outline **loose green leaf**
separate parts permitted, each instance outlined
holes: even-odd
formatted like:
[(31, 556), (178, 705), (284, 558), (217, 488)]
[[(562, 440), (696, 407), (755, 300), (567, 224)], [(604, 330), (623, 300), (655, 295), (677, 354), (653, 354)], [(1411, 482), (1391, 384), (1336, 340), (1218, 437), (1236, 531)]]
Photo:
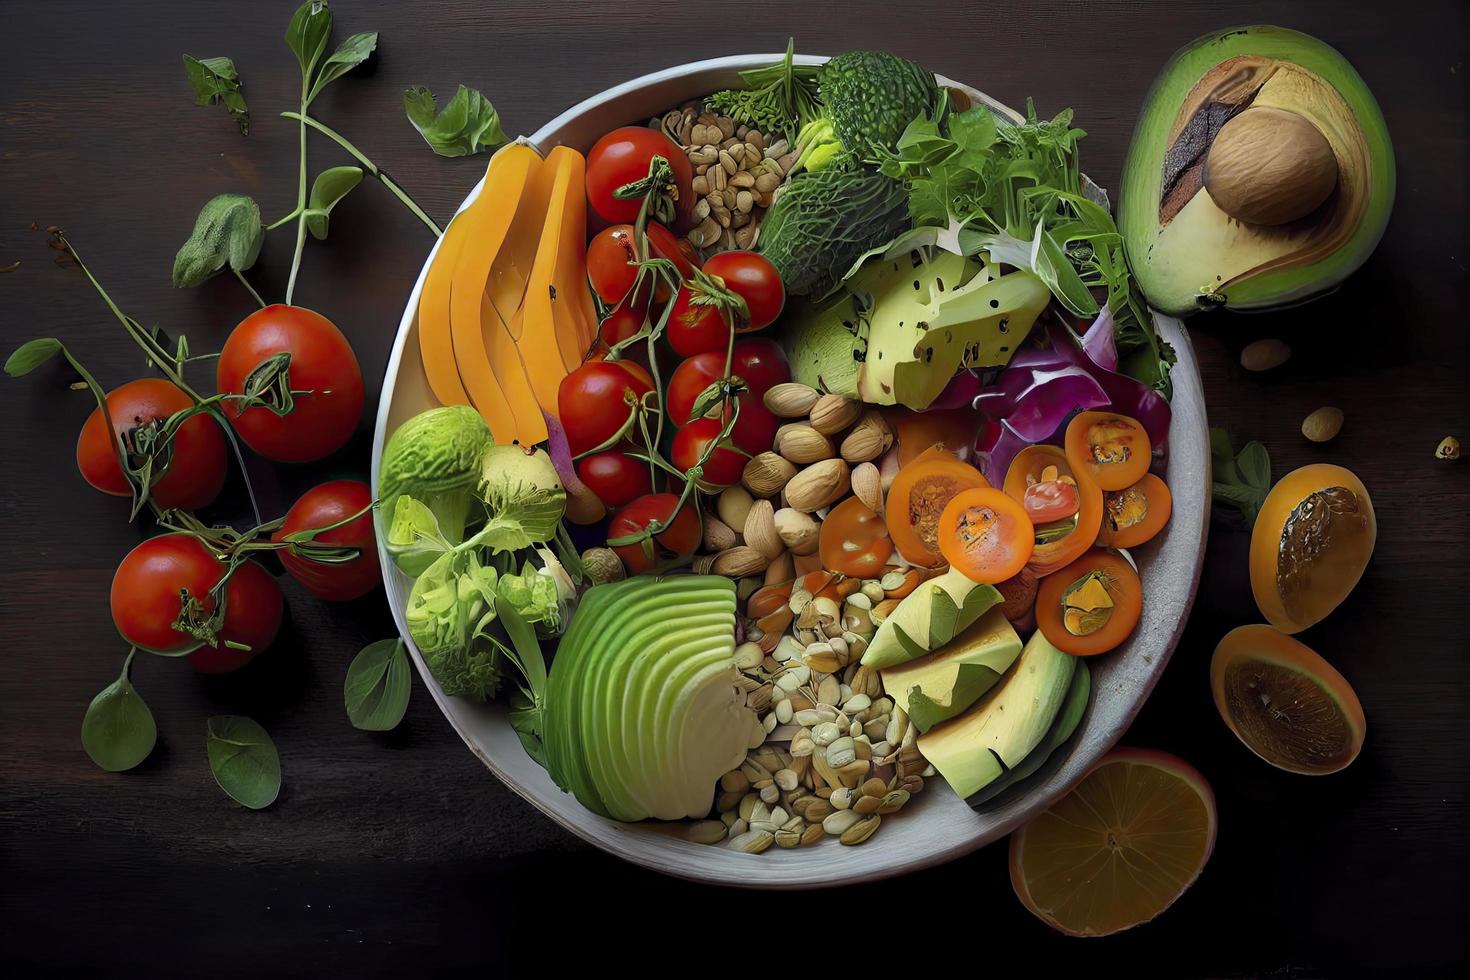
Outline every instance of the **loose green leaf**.
[(1210, 432), (1213, 479), (1212, 491), (1215, 502), (1239, 509), (1248, 527), (1252, 525), (1271, 488), (1271, 469), (1269, 455), (1264, 446), (1256, 441), (1248, 442), (1236, 455), (1225, 430), (1213, 427)]
[(1236, 463), (1245, 483), (1257, 489), (1268, 490), (1271, 484), (1271, 469), (1269, 455), (1264, 446), (1259, 441), (1252, 441), (1243, 446), (1236, 458)]
[(99, 767), (110, 772), (125, 771), (138, 765), (150, 754), (156, 742), (157, 732), (155, 721), (147, 705), (131, 684), (128, 675), (134, 653), (130, 651), (119, 677), (92, 700), (84, 717), (81, 730), (81, 741), (86, 752)]
[(363, 177), (362, 169), (355, 166), (337, 166), (324, 171), (318, 175), (313, 184), (305, 217), (307, 229), (315, 238), (322, 240), (327, 238), (330, 212), (335, 205), (360, 183)]
[(172, 276), (173, 286), (178, 287), (196, 286), (228, 266), (238, 272), (243, 272), (253, 266), (259, 255), (264, 238), (264, 234), (259, 207), (253, 199), (243, 194), (222, 194), (212, 199), (201, 209), (192, 233), (176, 255)]
[(212, 717), (207, 721), (207, 751), (212, 772), (220, 788), (234, 800), (251, 809), (264, 809), (276, 800), (281, 784), (279, 755), (268, 733), (255, 720), (242, 716), (221, 715)]
[(308, 79), (325, 50), (329, 40), (332, 24), (332, 15), (325, 0), (307, 0), (294, 13), (289, 23), (285, 38), (288, 46), (295, 53), (304, 79)]
[(237, 70), (231, 59), (224, 57), (197, 59), (189, 55), (183, 55), (183, 61), (187, 75), (198, 105), (205, 106), (216, 103), (224, 104), (237, 125), (242, 136), (249, 133), (249, 109), (243, 96)]
[(355, 67), (368, 59), (376, 47), (378, 40), (378, 32), (363, 32), (351, 36), (341, 43), (338, 47), (323, 63), (306, 101), (309, 105), (325, 87)]
[(1091, 317), (1097, 314), (1098, 306), (1086, 285), (1061, 246), (1043, 224), (1038, 223), (1031, 250), (1031, 268), (1069, 312), (1080, 317)]
[(36, 338), (24, 344), (10, 355), (4, 366), (5, 373), (13, 377), (24, 376), (49, 361), (63, 350), (62, 344), (56, 338)]
[(428, 88), (421, 86), (406, 89), (404, 96), (404, 108), (410, 121), (437, 155), (455, 157), (470, 155), (502, 145), (509, 140), (500, 125), (497, 110), (479, 91), (460, 85), (451, 101), (436, 115), (436, 99)]
[(1216, 427), (1209, 429), (1213, 475), (1215, 482), (1238, 484), (1243, 482), (1238, 468), (1235, 462), (1235, 452), (1226, 429)]
[(406, 711), (411, 691), (411, 675), (409, 662), (403, 642), (397, 638), (373, 642), (358, 653), (349, 667), (344, 685), (344, 700), (349, 719), (355, 728), (367, 731), (389, 731), (400, 723)]

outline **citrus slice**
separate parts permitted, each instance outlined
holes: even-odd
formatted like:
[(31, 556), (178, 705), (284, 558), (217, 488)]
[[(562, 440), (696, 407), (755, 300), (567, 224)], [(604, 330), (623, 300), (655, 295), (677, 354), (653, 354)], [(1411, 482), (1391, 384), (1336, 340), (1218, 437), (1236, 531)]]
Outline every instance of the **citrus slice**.
[(1013, 889), (1026, 908), (1053, 928), (1073, 936), (1105, 936), (1148, 922), (1169, 907), (1195, 881), (1209, 857), (1216, 837), (1217, 821), (1214, 797), (1209, 785), (1192, 766), (1165, 752), (1123, 748), (1112, 751), (1067, 795), (1010, 837), (1010, 871)]
[(1216, 705), (1227, 726), (1254, 753), (1272, 765), (1294, 773), (1320, 775), (1341, 771), (1357, 757), (1364, 742), (1366, 723), (1361, 703), (1346, 679), (1316, 652), (1269, 625), (1248, 625), (1230, 631), (1217, 646), (1211, 662), (1211, 683)]

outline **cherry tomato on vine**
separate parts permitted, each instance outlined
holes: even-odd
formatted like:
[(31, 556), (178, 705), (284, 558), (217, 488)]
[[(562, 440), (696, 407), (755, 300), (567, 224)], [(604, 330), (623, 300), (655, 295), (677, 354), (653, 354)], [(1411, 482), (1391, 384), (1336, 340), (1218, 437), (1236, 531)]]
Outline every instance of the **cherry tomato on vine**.
[[(381, 580), (381, 570), (377, 558), (372, 513), (368, 512), (340, 527), (315, 535), (313, 540), (318, 543), (359, 549), (361, 555), (345, 563), (327, 563), (316, 561), (288, 549), (277, 552), (286, 571), (316, 597), (327, 601), (340, 601), (358, 598), (375, 588)], [(291, 533), (329, 526), (360, 512), (371, 504), (373, 498), (370, 486), (358, 480), (337, 480), (322, 484), (306, 492), (288, 511), (281, 527), (271, 538), (279, 542)]]
[[(683, 473), (697, 464), (709, 446), (717, 440), (723, 427), (719, 419), (699, 418), (681, 426), (673, 442), (670, 462)], [(729, 448), (722, 447), (715, 450), (704, 464), (699, 482), (702, 486), (723, 487), (732, 485), (740, 480), (746, 460), (741, 454)]]
[[(364, 398), (363, 384), (358, 362), (348, 341), (333, 323), (313, 310), (276, 304), (251, 314), (233, 330), (219, 355), (216, 386), (221, 393), (242, 394), (250, 374), (275, 355), (289, 353), (288, 378), (290, 390), (311, 392), (293, 396), (294, 406), (287, 415), (278, 415), (269, 407), (259, 405), (241, 410), (234, 401), (224, 401), (223, 410), (242, 438), (255, 452), (278, 462), (303, 462), (319, 459), (339, 449), (352, 436), (360, 421)], [(268, 391), (266, 397), (279, 405), (279, 396)]]
[(781, 422), (763, 403), (762, 397), (751, 392), (743, 392), (738, 398), (740, 410), (731, 433), (732, 442), (744, 452), (754, 455), (771, 450)]
[[(214, 501), (225, 481), (227, 465), (225, 437), (214, 417), (202, 414), (190, 417), (180, 425), (163, 454), (155, 460), (155, 473), (166, 461), (167, 471), (153, 484), (149, 495), (160, 507), (196, 510)], [(125, 436), (132, 430), (165, 420), (176, 412), (189, 408), (193, 403), (189, 396), (170, 381), (158, 378), (143, 378), (121, 386), (106, 395), (108, 408), (116, 434)], [(87, 418), (78, 437), (76, 456), (79, 469), (89, 484), (107, 494), (129, 496), (132, 490), (117, 460), (113, 438), (109, 435), (100, 406)]]
[(625, 361), (611, 362), (597, 360), (584, 363), (561, 381), (558, 393), (559, 418), (566, 432), (571, 453), (576, 456), (595, 448), (614, 436), (624, 425), (637, 399), (652, 389), (651, 381), (646, 383), (634, 370), (638, 366)]
[(764, 338), (745, 338), (736, 341), (733, 352), (732, 373), (742, 378), (752, 393), (762, 397), (770, 387), (791, 381), (790, 365), (783, 349), (774, 339)]
[(589, 455), (575, 464), (578, 477), (609, 509), (619, 507), (652, 490), (651, 476), (648, 464), (616, 449)]
[(587, 195), (592, 208), (608, 223), (633, 223), (637, 219), (641, 203), (638, 198), (618, 199), (614, 194), (619, 188), (648, 177), (652, 157), (660, 156), (669, 162), (674, 178), (675, 205), (681, 226), (687, 227), (694, 202), (691, 186), (693, 173), (687, 155), (662, 133), (644, 126), (630, 126), (612, 130), (597, 141), (587, 155), (586, 174)]
[[(173, 628), (182, 611), (184, 593), (201, 604), (200, 615), (206, 617), (214, 611), (213, 589), (226, 572), (226, 566), (199, 539), (185, 533), (170, 533), (145, 540), (125, 556), (113, 577), (110, 598), (113, 620), (123, 639), (134, 646), (174, 656), (193, 649), (188, 659), (200, 672), (219, 673), (238, 669), (271, 643), (279, 629), (284, 605), (279, 587), (257, 562), (247, 561), (231, 576), (225, 592), (225, 613), (215, 646), (201, 646), (198, 638)], [(249, 646), (248, 650), (231, 649), (226, 641)]]
[(724, 312), (718, 306), (696, 303), (698, 293), (691, 283), (687, 282), (679, 289), (664, 333), (675, 352), (684, 357), (719, 351), (722, 357), (728, 343), (730, 329)]
[(722, 281), (724, 286), (740, 296), (747, 305), (748, 319), (739, 325), (742, 331), (755, 331), (763, 329), (773, 323), (783, 310), (785, 297), (784, 288), (776, 268), (766, 257), (752, 251), (734, 250), (716, 254), (705, 263), (703, 270), (706, 274)]
[(724, 376), (725, 356), (723, 351), (703, 354), (688, 358), (678, 365), (668, 382), (666, 405), (669, 423), (675, 426), (682, 426), (689, 420), (694, 404), (701, 392)]
[[(609, 540), (643, 531), (655, 519), (667, 528), (656, 534), (652, 540), (613, 548), (631, 575), (651, 571), (664, 562), (691, 557), (701, 541), (702, 529), (695, 505), (691, 499), (675, 512), (680, 500), (676, 494), (654, 493), (639, 497), (615, 513), (609, 524), (607, 533)], [(651, 544), (652, 556), (645, 550)]]
[(641, 299), (625, 298), (602, 320), (600, 328), (600, 339), (609, 348), (633, 336), (642, 328), (646, 318), (649, 304)]
[(716, 254), (704, 266), (703, 271), (716, 280), (715, 287), (731, 291), (746, 303), (746, 315), (742, 317), (724, 304), (701, 301), (712, 295), (702, 282), (686, 280), (677, 296), (666, 332), (675, 351), (685, 357), (726, 348), (732, 317), (738, 333), (753, 332), (769, 326), (780, 314), (784, 306), (784, 289), (774, 265), (762, 255), (748, 251), (732, 251)]

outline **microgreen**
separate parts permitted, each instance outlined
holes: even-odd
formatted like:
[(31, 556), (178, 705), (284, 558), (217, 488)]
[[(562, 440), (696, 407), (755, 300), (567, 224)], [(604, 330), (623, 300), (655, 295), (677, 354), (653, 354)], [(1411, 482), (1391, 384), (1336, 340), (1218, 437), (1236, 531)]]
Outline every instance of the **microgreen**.
[(355, 656), (349, 667), (344, 684), (344, 701), (349, 720), (354, 727), (367, 731), (389, 731), (400, 723), (406, 711), (411, 691), (411, 671), (405, 647), (401, 639), (379, 640), (368, 645)]
[(1222, 428), (1210, 428), (1210, 438), (1213, 479), (1212, 489), (1214, 502), (1238, 509), (1248, 527), (1252, 525), (1271, 488), (1271, 466), (1269, 454), (1259, 441), (1248, 441), (1237, 454), (1233, 448), (1228, 433)]
[(403, 102), (407, 117), (436, 155), (455, 157), (471, 155), (503, 145), (509, 140), (501, 128), (497, 110), (480, 92), (460, 84), (455, 94), (442, 110), (437, 110), (435, 97), (427, 87), (417, 86), (405, 90)]
[(198, 59), (186, 54), (183, 58), (186, 74), (194, 93), (198, 105), (205, 106), (216, 103), (224, 105), (237, 125), (242, 136), (248, 134), (250, 120), (248, 106), (241, 92), (241, 84), (236, 67), (230, 58), (222, 57)]

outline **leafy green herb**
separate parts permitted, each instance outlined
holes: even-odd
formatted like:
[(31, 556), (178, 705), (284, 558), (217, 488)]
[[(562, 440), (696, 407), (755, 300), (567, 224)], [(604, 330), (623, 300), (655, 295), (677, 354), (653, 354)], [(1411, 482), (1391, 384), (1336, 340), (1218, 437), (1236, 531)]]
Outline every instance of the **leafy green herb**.
[(479, 91), (460, 85), (455, 94), (443, 110), (436, 113), (436, 99), (428, 88), (420, 86), (407, 89), (404, 94), (404, 106), (407, 117), (437, 155), (448, 157), (468, 156), (497, 147), (507, 142), (508, 138), (501, 128), (497, 110)]
[(151, 712), (130, 682), (129, 671), (137, 650), (130, 650), (119, 677), (92, 699), (82, 722), (81, 739), (85, 751), (99, 767), (110, 772), (125, 771), (138, 765), (150, 754), (156, 742), (157, 728)]
[(397, 638), (371, 643), (357, 654), (349, 667), (344, 685), (344, 698), (348, 717), (354, 727), (367, 731), (389, 731), (400, 723), (406, 711), (411, 691), (411, 670), (403, 642)]
[(496, 598), (497, 613), (510, 641), (509, 647), (491, 637), (503, 657), (515, 665), (521, 676), (519, 695), (511, 699), (510, 723), (530, 757), (545, 768), (546, 758), (543, 742), (545, 701), (547, 678), (545, 661), (533, 628), (520, 615), (512, 603), (502, 598)]
[(1215, 502), (1237, 508), (1248, 526), (1252, 526), (1261, 507), (1271, 488), (1271, 466), (1268, 452), (1259, 441), (1249, 441), (1236, 453), (1225, 430), (1220, 428), (1211, 428), (1210, 435), (1213, 482), (1212, 491)]
[(820, 111), (816, 80), (820, 70), (818, 66), (794, 64), (794, 38), (790, 38), (784, 59), (780, 63), (761, 68), (742, 71), (739, 75), (748, 88), (725, 90), (714, 94), (706, 100), (710, 108), (741, 123), (755, 127), (768, 135), (781, 133), (793, 138), (801, 126), (815, 118)]
[(368, 59), (377, 46), (378, 38), (377, 32), (362, 32), (353, 35), (343, 41), (333, 53), (323, 62), (305, 102), (309, 105), (326, 86)]
[(176, 255), (172, 276), (173, 286), (178, 287), (196, 286), (220, 271), (227, 265), (238, 274), (252, 267), (259, 255), (264, 238), (260, 209), (253, 199), (243, 194), (221, 194), (207, 202), (201, 210), (192, 233)]
[(361, 168), (354, 166), (337, 166), (324, 171), (317, 176), (312, 187), (305, 216), (307, 231), (318, 240), (325, 240), (328, 234), (329, 214), (334, 206), (362, 181), (363, 175)]
[[(308, 78), (324, 52), (329, 41), (332, 24), (332, 15), (325, 0), (308, 0), (294, 12), (286, 33), (286, 43), (295, 54), (304, 78)], [(308, 91), (304, 85), (303, 92)]]
[(38, 338), (27, 342), (11, 354), (5, 363), (4, 370), (10, 377), (20, 377), (28, 374), (49, 361), (63, 350), (63, 345), (55, 338)]
[(248, 134), (250, 120), (248, 106), (241, 92), (241, 85), (236, 67), (230, 58), (222, 57), (198, 59), (186, 54), (183, 59), (187, 77), (194, 92), (197, 104), (203, 106), (219, 103), (224, 105), (237, 125), (242, 136)]
[(212, 772), (221, 789), (231, 798), (250, 809), (263, 809), (275, 801), (282, 786), (278, 753), (268, 733), (255, 720), (242, 716), (221, 715), (212, 717), (207, 721), (207, 751)]

